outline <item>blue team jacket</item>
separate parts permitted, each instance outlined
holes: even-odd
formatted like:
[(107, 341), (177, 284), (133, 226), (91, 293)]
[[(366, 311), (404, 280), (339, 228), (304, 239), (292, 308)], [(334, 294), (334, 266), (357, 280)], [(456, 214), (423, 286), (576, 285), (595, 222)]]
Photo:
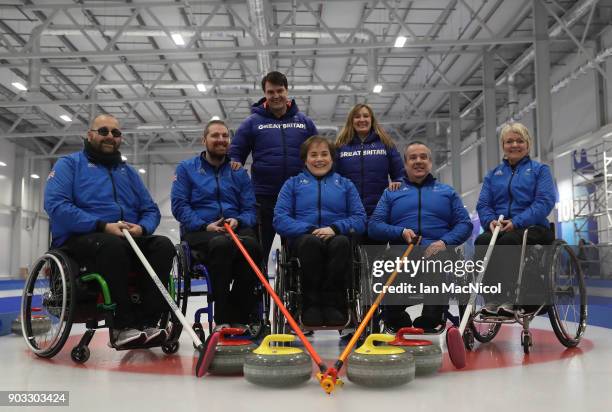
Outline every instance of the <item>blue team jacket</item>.
[(550, 168), (546, 165), (533, 160), (527, 155), (518, 163), (513, 171), (507, 159), (489, 172), (484, 179), (479, 198), (476, 207), (481, 224), (485, 230), (489, 227), (490, 222), (497, 219), (502, 213), (505, 219), (512, 219), (514, 228), (526, 228), (533, 225), (539, 225), (549, 228), (547, 217), (554, 207), (556, 198), (556, 191)]
[(91, 162), (84, 152), (77, 152), (61, 158), (57, 161), (49, 175), (45, 189), (44, 207), (50, 218), (52, 237), (52, 247), (60, 247), (70, 236), (94, 232), (98, 221), (113, 223), (121, 220), (141, 225), (146, 234), (152, 234), (159, 224), (161, 216), (159, 210), (138, 174), (132, 167), (122, 163), (112, 168)]
[(363, 142), (356, 135), (349, 144), (339, 147), (336, 154), (335, 167), (336, 172), (350, 179), (355, 185), (358, 190), (367, 214), (371, 216), (383, 192), (388, 187), (389, 175), (392, 181), (401, 181), (405, 174), (403, 161), (396, 147), (390, 148), (386, 147), (377, 134), (373, 130)]
[(171, 207), (174, 217), (179, 221), (184, 232), (198, 231), (204, 226), (216, 221), (221, 217), (238, 219), (240, 226), (252, 227), (256, 225), (255, 197), (250, 179), (245, 169), (231, 170), (229, 158), (218, 168), (213, 167), (204, 157), (204, 152), (200, 155), (183, 161), (176, 167), (176, 177), (173, 183), (171, 193)]
[(356, 234), (364, 234), (366, 222), (366, 215), (358, 193), (352, 182), (336, 173), (331, 172), (319, 179), (312, 175), (307, 169), (301, 173), (287, 180), (280, 191), (274, 213), (273, 224), (276, 232), (285, 237), (292, 238), (308, 233), (317, 228), (330, 226), (338, 233), (348, 235), (352, 230)]
[(308, 138), (319, 133), (311, 119), (299, 111), (297, 104), (293, 101), (285, 114), (279, 119), (265, 108), (265, 98), (252, 106), (252, 113), (238, 128), (232, 141), (229, 154), (232, 160), (245, 163), (249, 154), (252, 154), (253, 161), (251, 172), (255, 193), (261, 195), (276, 196), (286, 179), (299, 173), (303, 167), (303, 163), (299, 155), (300, 146)]
[(397, 241), (402, 239), (402, 233), (405, 228), (411, 229), (422, 236), (421, 244), (426, 246), (437, 240), (442, 240), (448, 245), (459, 245), (465, 242), (471, 234), (473, 226), (466, 210), (459, 196), (451, 186), (437, 182), (433, 176), (429, 175), (421, 185), (417, 185), (404, 178), (400, 189), (396, 191), (385, 190), (377, 206), (368, 223), (368, 233), (371, 238), (383, 241)]

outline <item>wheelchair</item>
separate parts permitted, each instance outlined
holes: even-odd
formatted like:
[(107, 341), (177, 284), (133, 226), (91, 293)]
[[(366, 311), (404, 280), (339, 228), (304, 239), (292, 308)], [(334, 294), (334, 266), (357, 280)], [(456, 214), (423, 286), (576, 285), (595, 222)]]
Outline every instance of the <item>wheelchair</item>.
[[(177, 296), (182, 312), (186, 313), (189, 297), (206, 296), (206, 306), (197, 309), (194, 315), (193, 329), (203, 343), (206, 338), (202, 321), (202, 314), (206, 315), (209, 337), (212, 333), (214, 320), (214, 304), (215, 300), (210, 275), (204, 262), (205, 260), (201, 253), (191, 248), (185, 240), (176, 245), (176, 253), (178, 257), (178, 270), (182, 273), (180, 277), (181, 283), (177, 284)], [(262, 286), (258, 281), (253, 292), (257, 297), (255, 307), (252, 311), (246, 332), (252, 340), (257, 340), (270, 333), (270, 327), (269, 316), (270, 312), (269, 297)]]
[[(318, 330), (339, 330), (357, 328), (373, 303), (371, 273), (367, 254), (365, 250), (356, 240), (354, 236), (350, 236), (351, 246), (352, 275), (346, 288), (346, 298), (347, 322), (343, 325), (337, 326), (315, 325), (304, 325), (301, 318), (303, 309), (302, 272), (298, 258), (290, 255), (287, 239), (281, 239), (281, 248), (275, 250), (276, 274), (274, 285), (274, 290), (298, 324), (301, 330), (308, 332)], [(277, 334), (289, 333), (290, 329), (280, 309), (275, 305), (273, 312), (272, 333)], [(374, 315), (366, 327), (363, 337), (378, 331), (378, 320), (380, 316), (380, 308)]]
[[(78, 343), (71, 351), (71, 359), (78, 364), (86, 363), (90, 356), (89, 345), (97, 329), (113, 328), (114, 311), (116, 304), (112, 302), (109, 289), (103, 277), (88, 270), (86, 265), (80, 265), (61, 248), (48, 251), (34, 263), (25, 283), (21, 305), (22, 333), (29, 349), (36, 355), (43, 358), (51, 358), (61, 351), (70, 334), (73, 324), (85, 323), (86, 331)], [(167, 341), (160, 343), (136, 344), (117, 347), (110, 333), (110, 346), (118, 350), (141, 349), (161, 346), (162, 351), (166, 354), (175, 354), (179, 348), (179, 338), (183, 327), (172, 312), (163, 312), (157, 327), (169, 330)], [(169, 280), (168, 293), (179, 303), (175, 285), (183, 283), (178, 266), (178, 261), (175, 256)], [(149, 275), (137, 273), (130, 275), (130, 293), (133, 309), (137, 311), (141, 300), (135, 287), (138, 277)], [(51, 325), (47, 328), (41, 328), (36, 322), (42, 317), (48, 317)]]
[(475, 342), (485, 343), (494, 339), (503, 324), (512, 324), (517, 323), (522, 326), (521, 343), (525, 354), (529, 354), (534, 341), (529, 327), (536, 315), (548, 315), (553, 331), (561, 344), (568, 348), (576, 347), (580, 342), (587, 324), (587, 296), (584, 276), (576, 255), (573, 250), (565, 241), (557, 239), (549, 246), (535, 245), (527, 252), (526, 242), (528, 230), (525, 230), (522, 241), (521, 257), (515, 295), (517, 305), (519, 297), (528, 292), (522, 280), (531, 278), (538, 280), (544, 286), (545, 302), (539, 305), (529, 305), (516, 310), (514, 318), (484, 315), (481, 311), (484, 302), (481, 296), (477, 297), (476, 305), (463, 337), (466, 349), (472, 350)]

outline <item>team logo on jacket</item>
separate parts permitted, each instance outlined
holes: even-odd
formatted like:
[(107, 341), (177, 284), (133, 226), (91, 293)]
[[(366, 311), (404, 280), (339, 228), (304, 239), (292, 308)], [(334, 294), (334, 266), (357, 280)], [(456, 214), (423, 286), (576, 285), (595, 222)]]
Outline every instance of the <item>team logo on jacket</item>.
[(55, 172), (56, 171), (52, 170), (51, 171), (48, 175), (47, 180), (49, 180), (55, 176)]
[(494, 174), (495, 176), (499, 176), (503, 175), (503, 171), (501, 169), (497, 170)]
[(88, 167), (91, 168), (97, 168), (97, 165), (93, 163), (89, 162), (88, 163)]
[(532, 170), (531, 168), (527, 168), (524, 173), (525, 174), (530, 174)]
[(297, 183), (304, 185), (309, 184), (309, 180), (305, 178), (300, 178), (299, 182)]

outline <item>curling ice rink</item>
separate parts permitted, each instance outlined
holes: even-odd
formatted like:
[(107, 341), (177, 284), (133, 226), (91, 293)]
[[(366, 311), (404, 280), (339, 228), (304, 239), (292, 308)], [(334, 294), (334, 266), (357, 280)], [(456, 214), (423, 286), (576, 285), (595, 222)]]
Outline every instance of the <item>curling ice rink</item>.
[[(81, 411), (300, 411), (364, 411), (368, 410), (453, 411), (539, 412), (544, 411), (608, 411), (612, 402), (612, 330), (588, 325), (585, 337), (578, 348), (568, 350), (558, 342), (552, 331), (547, 317), (538, 317), (533, 324), (534, 346), (530, 355), (525, 356), (520, 345), (520, 327), (504, 326), (492, 343), (476, 345), (474, 352), (468, 355), (468, 367), (462, 371), (454, 370), (445, 352), (442, 371), (434, 375), (418, 378), (406, 385), (388, 389), (368, 389), (345, 381), (345, 385), (328, 397), (321, 389), (314, 378), (302, 386), (285, 389), (271, 389), (255, 386), (240, 377), (193, 377), (194, 350), (187, 334), (183, 332), (179, 353), (167, 357), (160, 349), (116, 352), (106, 346), (108, 335), (106, 331), (98, 331), (91, 345), (92, 355), (86, 365), (75, 365), (70, 358), (70, 350), (83, 330), (79, 324), (73, 328), (73, 336), (58, 355), (51, 360), (38, 359), (28, 351), (22, 337), (13, 335), (0, 337), (0, 389), (5, 390), (70, 390), (70, 410)], [(323, 358), (331, 363), (339, 354), (342, 348), (336, 332), (316, 332), (312, 341)], [(416, 315), (418, 306), (409, 309)], [(27, 410), (20, 406), (11, 410)]]

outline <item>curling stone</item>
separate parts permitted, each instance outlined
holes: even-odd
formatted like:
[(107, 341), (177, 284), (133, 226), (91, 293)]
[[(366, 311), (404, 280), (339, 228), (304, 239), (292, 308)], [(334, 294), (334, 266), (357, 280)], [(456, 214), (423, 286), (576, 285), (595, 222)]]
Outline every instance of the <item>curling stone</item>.
[[(32, 334), (35, 336), (41, 335), (46, 333), (50, 330), (51, 326), (51, 321), (49, 317), (45, 315), (32, 315), (31, 324), (32, 330)], [(11, 332), (17, 335), (22, 335), (21, 316), (12, 321), (11, 326)]]
[(259, 347), (246, 357), (244, 365), (244, 374), (247, 381), (259, 385), (271, 387), (286, 387), (298, 385), (309, 380), (312, 374), (312, 362), (310, 356), (300, 349), (295, 347), (275, 346), (270, 346), (270, 342), (294, 342), (295, 336), (287, 334), (276, 334), (266, 336)]
[(258, 347), (254, 343), (247, 339), (241, 338), (230, 338), (231, 335), (237, 336), (245, 334), (245, 330), (240, 328), (224, 328), (219, 331), (219, 338), (214, 347), (209, 346), (208, 350), (215, 350), (210, 364), (208, 368), (209, 373), (215, 375), (241, 375), (243, 372), (243, 366), (245, 357)]
[(347, 377), (350, 381), (360, 385), (371, 387), (389, 387), (401, 385), (409, 382), (415, 378), (415, 361), (413, 356), (402, 348), (397, 346), (391, 346), (387, 345), (375, 346), (373, 342), (381, 342), (388, 343), (394, 340), (394, 336), (382, 334), (371, 334), (366, 339), (363, 345), (350, 355), (348, 359)]
[(407, 334), (414, 334), (421, 335), (424, 333), (423, 329), (406, 327), (399, 330), (396, 335), (394, 340), (388, 343), (390, 345), (400, 347), (412, 354), (415, 360), (416, 368), (416, 375), (421, 376), (437, 372), (442, 367), (442, 349), (428, 340), (420, 339), (408, 339), (403, 336)]

